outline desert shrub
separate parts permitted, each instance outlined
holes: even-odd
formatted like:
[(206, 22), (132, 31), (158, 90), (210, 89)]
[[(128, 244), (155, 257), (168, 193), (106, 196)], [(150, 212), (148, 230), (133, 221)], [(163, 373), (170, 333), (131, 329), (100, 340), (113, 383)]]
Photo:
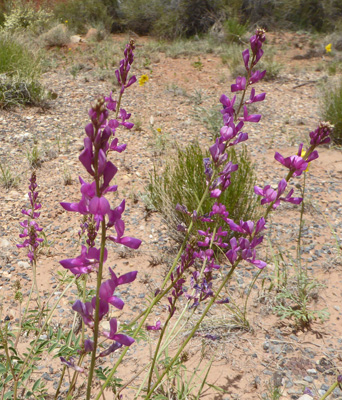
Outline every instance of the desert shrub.
[(44, 46), (50, 47), (54, 46), (61, 47), (66, 46), (70, 41), (70, 34), (66, 25), (64, 24), (59, 24), (54, 27), (48, 31), (42, 34), (39, 39)]
[(224, 22), (223, 27), (225, 34), (226, 40), (229, 42), (235, 42), (239, 43), (240, 42), (242, 37), (247, 33), (247, 25), (245, 24), (241, 24), (235, 19), (232, 18), (227, 20)]
[(85, 34), (89, 28), (101, 24), (108, 30), (111, 30), (113, 22), (113, 17), (109, 14), (106, 6), (102, 0), (69, 0), (67, 1), (58, 3), (54, 8), (54, 13), (57, 19), (61, 22), (68, 21), (68, 26), (77, 33), (81, 34)]
[[(147, 189), (148, 202), (158, 211), (162, 214), (170, 229), (170, 234), (177, 242), (182, 242), (184, 238), (184, 232), (177, 231), (177, 225), (184, 223), (187, 227), (191, 217), (174, 209), (177, 204), (185, 205), (190, 212), (196, 209), (200, 199), (206, 187), (203, 158), (209, 156), (207, 152), (203, 152), (197, 142), (182, 149), (178, 148), (176, 156), (166, 164), (164, 171), (160, 174), (156, 169), (150, 178), (150, 183)], [(225, 205), (231, 218), (237, 221), (257, 218), (257, 201), (252, 193), (256, 181), (252, 163), (245, 148), (238, 154), (234, 148), (230, 148), (228, 159), (234, 163), (239, 163), (239, 169), (232, 175), (231, 186), (221, 195), (220, 202)], [(207, 197), (202, 206), (200, 212), (201, 216), (211, 211), (213, 205), (217, 200)], [(206, 223), (196, 220), (195, 229), (206, 229)], [(224, 226), (230, 232), (228, 225)]]
[(336, 85), (335, 88), (328, 86), (325, 90), (322, 97), (322, 116), (324, 120), (328, 121), (334, 125), (334, 130), (332, 136), (334, 142), (338, 144), (342, 144), (342, 80), (340, 80), (339, 84)]
[(266, 81), (270, 81), (278, 78), (281, 71), (283, 67), (283, 65), (274, 60), (274, 58), (272, 54), (265, 57), (263, 58), (262, 62), (260, 62), (259, 66), (260, 70), (266, 70), (267, 72), (264, 78)]
[(15, 38), (3, 32), (0, 36), (0, 107), (4, 107), (16, 104), (38, 104), (44, 99), (44, 90), (39, 82), (40, 72), (40, 61), (37, 55), (30, 51)]
[(167, 13), (167, 7), (163, 7), (161, 0), (152, 0), (148, 2), (144, 0), (127, 0), (121, 4), (120, 9), (122, 13), (122, 21), (125, 28), (133, 31), (139, 34), (145, 34), (150, 33), (152, 29), (154, 24), (162, 15), (164, 11)]
[(50, 27), (53, 20), (53, 13), (42, 8), (36, 8), (34, 3), (30, 1), (27, 2), (23, 1), (15, 1), (12, 6), (9, 13), (4, 13), (4, 18), (3, 29), (12, 33), (20, 30), (29, 29), (32, 33), (36, 34), (40, 34)]

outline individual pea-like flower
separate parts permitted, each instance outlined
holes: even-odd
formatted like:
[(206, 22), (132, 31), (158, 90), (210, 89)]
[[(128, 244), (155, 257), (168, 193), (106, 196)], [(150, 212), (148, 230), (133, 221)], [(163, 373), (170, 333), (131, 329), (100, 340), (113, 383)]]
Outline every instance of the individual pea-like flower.
[(74, 370), (80, 373), (84, 373), (84, 368), (81, 367), (77, 365), (74, 358), (72, 357), (69, 358), (69, 360), (67, 360), (63, 357), (60, 357), (60, 359), (61, 363)]
[(245, 90), (246, 86), (246, 78), (244, 77), (240, 77), (240, 76), (236, 78), (236, 83), (231, 85), (231, 92), (233, 92)]
[(248, 114), (248, 110), (246, 106), (244, 104), (244, 110), (243, 117), (241, 117), (239, 118), (243, 121), (250, 122), (256, 122), (256, 123), (260, 121), (261, 117), (261, 115), (259, 114)]
[(109, 323), (110, 325), (110, 332), (106, 331), (102, 332), (103, 336), (104, 336), (121, 344), (126, 346), (130, 346), (135, 340), (129, 336), (122, 334), (118, 334), (117, 331), (117, 320), (114, 318), (112, 318)]
[[(97, 268), (99, 263), (100, 257), (100, 249), (97, 249), (94, 247), (87, 249), (87, 247), (83, 245), (82, 246), (81, 254), (77, 258), (61, 260), (60, 263), (63, 267), (70, 270), (74, 275), (79, 276), (83, 274), (87, 274), (93, 271)], [(104, 251), (104, 263), (107, 258), (107, 248)]]
[(258, 195), (264, 197), (261, 201), (261, 205), (271, 203), (273, 202), (272, 208), (275, 209), (279, 206), (281, 201), (289, 202), (293, 204), (299, 204), (302, 202), (302, 198), (292, 197), (293, 191), (295, 190), (291, 189), (290, 192), (284, 197), (280, 197), (286, 189), (287, 185), (286, 179), (282, 179), (278, 185), (278, 190), (272, 189), (270, 185), (266, 185), (263, 190), (257, 186), (254, 187), (254, 192)]
[(332, 50), (332, 45), (330, 42), (329, 44), (325, 46), (326, 53), (330, 53)]
[(158, 320), (155, 325), (147, 325), (146, 328), (148, 331), (157, 331), (162, 329), (161, 326), (161, 322), (162, 321)]
[(308, 167), (309, 162), (313, 161), (313, 160), (318, 158), (318, 154), (316, 150), (311, 152), (309, 156), (305, 160), (301, 157), (303, 146), (302, 142), (299, 146), (299, 149), (297, 155), (289, 156), (291, 157), (284, 158), (280, 153), (276, 152), (274, 158), (279, 162), (289, 169), (293, 176), (300, 176)]
[(255, 88), (252, 88), (249, 100), (245, 101), (245, 104), (251, 104), (256, 102), (263, 101), (265, 99), (266, 95), (266, 93), (262, 93), (257, 95), (255, 95)]

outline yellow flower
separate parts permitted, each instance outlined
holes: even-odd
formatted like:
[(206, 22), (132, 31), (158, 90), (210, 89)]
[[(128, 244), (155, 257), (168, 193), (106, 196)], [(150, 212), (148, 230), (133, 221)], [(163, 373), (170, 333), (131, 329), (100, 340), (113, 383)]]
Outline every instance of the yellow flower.
[(66, 23), (68, 23), (68, 20), (63, 21)]
[(157, 128), (157, 130), (156, 128), (157, 132), (161, 133), (161, 128)]
[(149, 77), (145, 74), (144, 74), (139, 78), (138, 83), (139, 81), (139, 86), (143, 86), (149, 79)]
[(325, 49), (327, 53), (331, 52), (332, 45), (330, 42), (326, 47), (325, 45)]
[[(305, 155), (307, 153), (303, 150), (302, 149), (301, 155), (302, 159)], [(304, 172), (307, 172), (309, 168), (309, 164), (311, 163), (308, 163), (308, 166)]]

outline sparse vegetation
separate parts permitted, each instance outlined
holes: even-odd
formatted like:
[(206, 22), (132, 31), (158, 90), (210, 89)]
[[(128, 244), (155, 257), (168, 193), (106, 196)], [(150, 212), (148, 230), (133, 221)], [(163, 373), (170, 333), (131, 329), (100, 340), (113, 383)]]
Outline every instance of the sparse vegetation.
[(0, 33), (0, 107), (6, 107), (21, 104), (29, 105), (40, 104), (44, 99), (44, 90), (39, 82), (40, 74), (40, 63), (39, 56), (27, 49), (27, 47), (20, 43), (20, 38), (19, 40), (7, 33)]
[[(205, 177), (203, 165), (203, 158), (209, 156), (202, 151), (197, 142), (182, 149), (179, 147), (176, 157), (167, 163), (164, 170), (161, 174), (156, 169), (151, 175), (150, 182), (147, 191), (150, 203), (160, 212), (161, 212), (169, 227), (171, 236), (180, 242), (184, 239), (184, 232), (179, 232), (176, 227), (180, 224), (186, 225), (191, 221), (191, 217), (175, 209), (177, 204), (184, 205), (191, 212), (196, 209), (199, 199), (200, 194), (205, 190)], [(231, 186), (225, 191), (220, 200), (226, 207), (229, 213), (230, 217), (237, 221), (241, 220), (256, 219), (258, 215), (257, 199), (253, 195), (253, 188), (255, 184), (255, 176), (253, 172), (253, 165), (249, 157), (246, 148), (237, 154), (233, 148), (230, 148), (228, 159), (234, 163), (239, 163), (239, 169), (232, 176)], [(202, 206), (201, 213), (203, 215), (209, 212), (216, 200), (208, 197)], [(206, 230), (206, 224), (197, 220), (195, 224), (195, 229)], [(224, 240), (229, 240), (229, 236)]]
[(322, 118), (327, 121), (328, 121), (334, 125), (333, 135), (332, 136), (335, 143), (341, 145), (342, 143), (342, 80), (340, 79), (336, 86), (333, 88), (331, 83), (326, 86), (323, 93), (322, 100)]

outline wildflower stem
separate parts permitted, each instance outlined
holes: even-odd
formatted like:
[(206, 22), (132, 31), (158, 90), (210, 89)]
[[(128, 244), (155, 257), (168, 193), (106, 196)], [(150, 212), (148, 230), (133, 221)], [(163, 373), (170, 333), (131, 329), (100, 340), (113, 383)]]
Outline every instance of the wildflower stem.
[(166, 321), (165, 322), (161, 332), (159, 338), (154, 354), (154, 355), (151, 366), (149, 375), (147, 392), (149, 392), (151, 385), (154, 367), (157, 359), (161, 343), (167, 327), (170, 320), (172, 318), (173, 312), (177, 298), (174, 298), (173, 303), (170, 310), (169, 315)]
[(325, 400), (335, 389), (339, 384), (339, 382), (335, 382), (328, 390), (319, 400)]
[(64, 364), (63, 368), (59, 382), (55, 395), (54, 400), (57, 400), (60, 390), (64, 377), (65, 373), (67, 367)]
[(37, 281), (36, 273), (37, 269), (36, 258), (36, 250), (34, 250), (34, 257), (32, 262), (33, 272), (33, 281), (37, 296), (37, 301), (39, 310), (41, 310), (41, 305), (39, 291)]
[(94, 347), (92, 354), (91, 363), (88, 376), (87, 395), (86, 400), (90, 400), (92, 380), (95, 366), (96, 358), (97, 345), (98, 341), (99, 329), (99, 313), (100, 303), (99, 292), (102, 281), (102, 276), (104, 260), (104, 255), (106, 239), (106, 226), (105, 217), (101, 222), (101, 227), (102, 231), (101, 234), (101, 248), (99, 264), (97, 280), (96, 297), (95, 315), (94, 322), (94, 333), (93, 337)]
[(157, 381), (150, 390), (144, 400), (148, 400), (154, 392), (154, 391), (158, 386), (165, 375), (169, 372), (173, 365), (177, 360), (179, 356), (182, 352), (193, 336), (198, 329), (205, 316), (206, 316), (214, 302), (215, 302), (221, 291), (230, 279), (239, 263), (242, 259), (238, 258), (221, 284), (214, 296), (210, 300), (202, 314), (200, 318), (194, 327), (191, 331), (187, 338), (180, 347), (168, 366), (160, 375)]
[(38, 341), (40, 336), (44, 330), (58, 305), (60, 301), (64, 296), (64, 295), (67, 291), (74, 283), (76, 279), (75, 277), (65, 288), (56, 302), (53, 306), (50, 312), (41, 328), (37, 334), (36, 338), (33, 344), (31, 344), (30, 349), (24, 361), (18, 374), (18, 379), (21, 377), (28, 362), (34, 362), (34, 360), (31, 356), (35, 348), (36, 350), (36, 345)]

